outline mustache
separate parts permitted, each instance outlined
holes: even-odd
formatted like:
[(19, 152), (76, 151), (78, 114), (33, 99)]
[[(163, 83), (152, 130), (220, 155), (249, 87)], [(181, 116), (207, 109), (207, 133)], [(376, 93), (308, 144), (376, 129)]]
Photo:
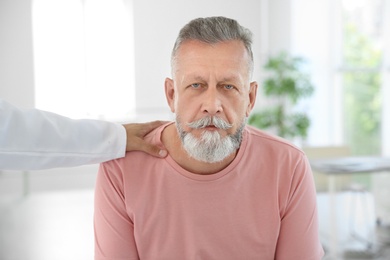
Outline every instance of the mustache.
[(217, 128), (221, 129), (226, 130), (232, 127), (233, 125), (227, 122), (221, 118), (216, 116), (207, 116), (205, 117), (200, 119), (189, 123), (187, 123), (187, 126), (194, 129), (199, 129), (204, 128), (208, 126), (214, 126)]

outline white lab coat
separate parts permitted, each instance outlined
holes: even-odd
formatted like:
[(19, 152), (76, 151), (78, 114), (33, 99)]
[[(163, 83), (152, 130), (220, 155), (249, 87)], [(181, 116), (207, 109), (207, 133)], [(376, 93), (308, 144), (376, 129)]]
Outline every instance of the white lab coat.
[(119, 124), (95, 120), (74, 120), (56, 114), (35, 109), (20, 109), (0, 99), (0, 170), (33, 170), (60, 167), (71, 167), (86, 164), (98, 163), (109, 160), (125, 156), (126, 142), (126, 132), (123, 126)]

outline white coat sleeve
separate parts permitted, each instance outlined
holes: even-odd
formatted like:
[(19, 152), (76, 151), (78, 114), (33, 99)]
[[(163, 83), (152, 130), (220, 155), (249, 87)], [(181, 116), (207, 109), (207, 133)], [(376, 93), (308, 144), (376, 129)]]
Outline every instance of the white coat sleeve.
[(5, 170), (34, 170), (61, 167), (71, 167), (86, 164), (98, 163), (125, 156), (126, 142), (126, 132), (123, 126), (119, 124), (96, 120), (83, 119), (81, 120), (75, 120), (52, 113), (34, 109), (20, 109), (0, 99), (0, 169)]

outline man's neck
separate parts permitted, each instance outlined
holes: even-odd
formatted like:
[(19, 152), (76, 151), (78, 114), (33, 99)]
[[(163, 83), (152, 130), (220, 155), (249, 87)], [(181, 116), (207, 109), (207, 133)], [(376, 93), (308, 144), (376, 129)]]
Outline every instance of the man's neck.
[(214, 163), (208, 163), (197, 160), (189, 156), (182, 146), (182, 144), (176, 128), (175, 124), (170, 124), (172, 125), (167, 126), (162, 133), (162, 141), (164, 145), (168, 151), (173, 160), (186, 170), (195, 174), (200, 174), (205, 175), (217, 173), (225, 168), (235, 159), (236, 153), (231, 154), (226, 158), (220, 162)]

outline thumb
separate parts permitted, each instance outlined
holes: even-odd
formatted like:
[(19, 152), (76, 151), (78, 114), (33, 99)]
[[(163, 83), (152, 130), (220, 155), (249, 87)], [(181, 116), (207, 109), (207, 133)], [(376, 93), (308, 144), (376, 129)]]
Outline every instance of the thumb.
[(140, 149), (142, 151), (146, 153), (155, 157), (164, 158), (168, 155), (168, 153), (165, 149), (161, 149), (161, 148), (155, 145), (153, 145), (144, 141), (142, 141), (142, 145)]

